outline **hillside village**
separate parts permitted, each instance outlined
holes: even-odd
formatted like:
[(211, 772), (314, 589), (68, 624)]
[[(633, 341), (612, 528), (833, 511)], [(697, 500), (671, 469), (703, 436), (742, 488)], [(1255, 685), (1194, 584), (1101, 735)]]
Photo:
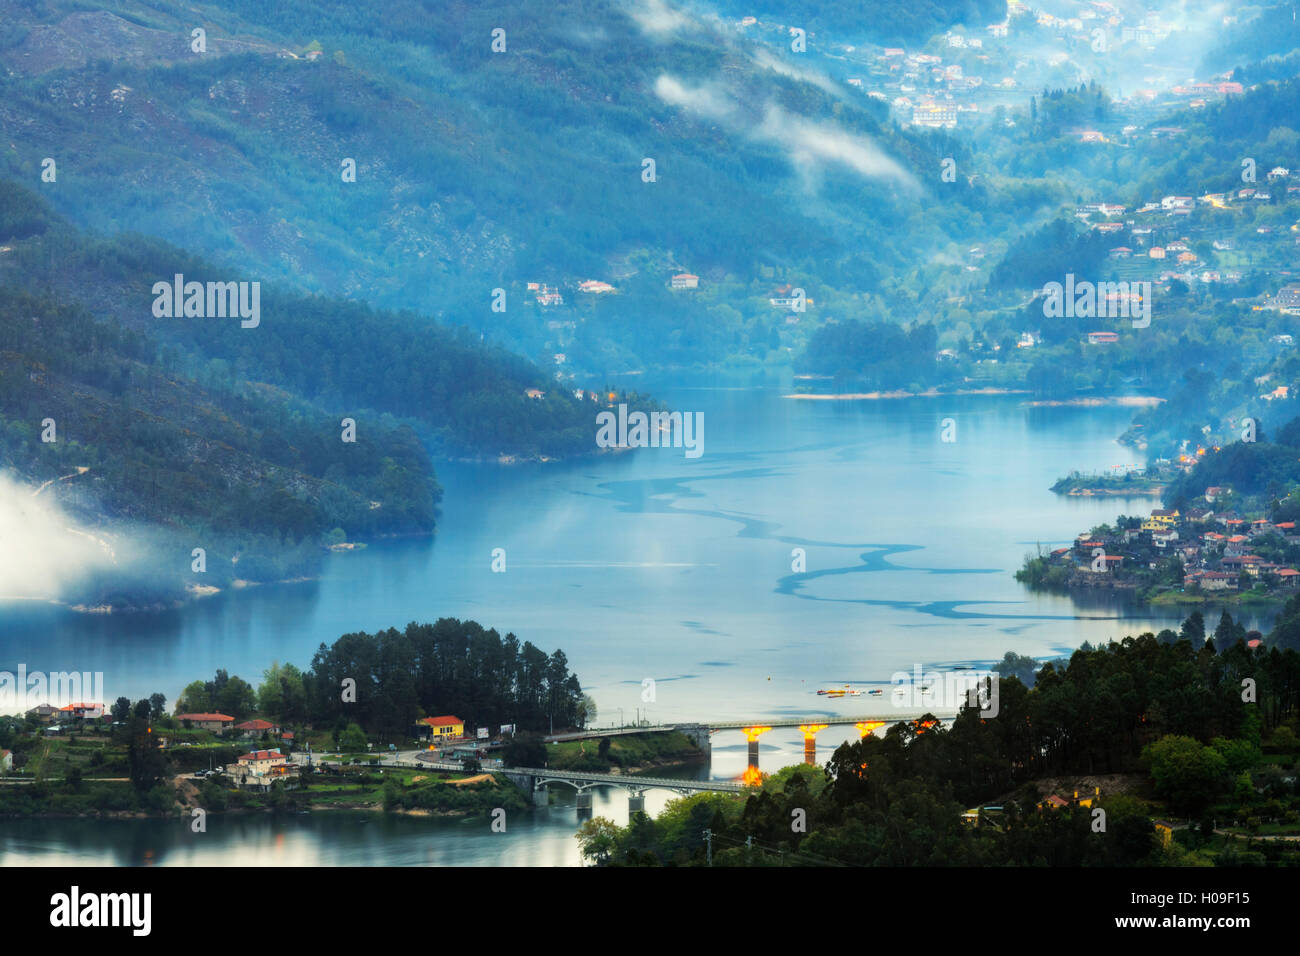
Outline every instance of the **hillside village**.
[[(1163, 43), (1178, 35), (1181, 26), (1164, 20), (1159, 12), (1128, 12), (1104, 0), (1080, 4), (1076, 16), (1056, 16), (1015, 0), (1009, 0), (1006, 20), (979, 28), (957, 27), (913, 50), (895, 46), (861, 46), (832, 44), (836, 57), (846, 63), (846, 84), (887, 105), (898, 123), (943, 130), (977, 125), (1001, 108), (1019, 108), (1024, 90), (1072, 83), (1071, 71), (1077, 63), (1109, 55), (1153, 58)], [(1184, 108), (1203, 109), (1213, 97), (1244, 93), (1243, 85), (1227, 74), (1202, 79), (1145, 86), (1116, 101), (1118, 105), (1141, 117)], [(1078, 129), (1081, 143), (1125, 143), (1135, 136), (1169, 137), (1184, 131), (1164, 127), (1147, 130), (1129, 123), (1110, 129)], [(794, 28), (745, 17), (740, 28), (794, 33)], [(1221, 17), (1222, 26), (1235, 24), (1238, 17), (1228, 12)], [(1011, 128), (1016, 121), (1005, 117), (1000, 120)]]
[(1072, 545), (1027, 559), (1025, 568), (1015, 577), (1037, 589), (1065, 592), (1100, 588), (1137, 592), (1141, 598), (1156, 603), (1195, 603), (1205, 600), (1269, 601), (1286, 599), (1300, 588), (1300, 537), (1294, 521), (1273, 522), (1264, 517), (1248, 517), (1222, 504), (1233, 497), (1230, 487), (1207, 487), (1202, 505), (1185, 509), (1154, 509), (1147, 518), (1121, 516), (1114, 526), (1104, 525), (1078, 535)]

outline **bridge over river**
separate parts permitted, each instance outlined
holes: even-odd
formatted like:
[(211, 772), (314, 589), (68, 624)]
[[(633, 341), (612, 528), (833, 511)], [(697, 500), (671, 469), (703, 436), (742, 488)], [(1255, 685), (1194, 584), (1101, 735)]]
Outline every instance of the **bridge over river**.
[(577, 809), (590, 809), (592, 803), (590, 790), (595, 787), (614, 786), (628, 791), (630, 812), (644, 811), (644, 791), (652, 789), (663, 789), (686, 795), (702, 792), (743, 793), (747, 785), (733, 781), (693, 780), (634, 775), (562, 771), (536, 768), (514, 767), (499, 772), (533, 797), (534, 804), (545, 806), (549, 799), (548, 784), (566, 784), (577, 790)]
[(777, 728), (797, 728), (804, 734), (804, 763), (816, 765), (815, 737), (818, 732), (832, 726), (855, 726), (863, 737), (882, 727), (898, 723), (914, 723), (920, 733), (937, 723), (955, 719), (956, 712), (893, 713), (846, 716), (825, 715), (764, 720), (735, 720), (647, 725), (587, 730), (545, 736), (547, 742), (554, 743), (632, 734), (680, 732), (687, 736), (706, 754), (711, 753), (711, 737), (718, 732), (738, 731), (744, 734), (749, 746), (747, 769), (741, 781), (688, 780), (616, 774), (605, 774), (518, 767), (500, 771), (532, 796), (535, 804), (544, 806), (549, 798), (548, 784), (570, 785), (577, 791), (578, 809), (591, 807), (590, 789), (600, 786), (615, 786), (629, 791), (632, 812), (644, 809), (644, 790), (665, 789), (684, 794), (700, 792), (740, 792), (760, 782), (758, 741), (763, 734)]

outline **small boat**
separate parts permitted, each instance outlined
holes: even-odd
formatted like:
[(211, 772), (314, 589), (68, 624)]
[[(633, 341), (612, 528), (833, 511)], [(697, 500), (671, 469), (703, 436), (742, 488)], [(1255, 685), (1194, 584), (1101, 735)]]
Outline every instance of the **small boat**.
[(867, 692), (869, 696), (882, 696), (883, 692), (881, 689), (872, 689)]

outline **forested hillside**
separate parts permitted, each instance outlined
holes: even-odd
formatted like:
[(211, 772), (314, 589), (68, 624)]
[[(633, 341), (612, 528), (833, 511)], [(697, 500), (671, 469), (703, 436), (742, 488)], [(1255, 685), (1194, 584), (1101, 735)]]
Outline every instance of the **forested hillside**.
[[(305, 296), (268, 286), (257, 327), (243, 328), (240, 318), (156, 317), (152, 286), (180, 272), (193, 281), (237, 279), (163, 242), (131, 235), (102, 239), (72, 229), (29, 190), (0, 181), (0, 468), (34, 485), (52, 482), (44, 492), (87, 526), (144, 533), (155, 539), (136, 561), (92, 574), (69, 600), (123, 607), (172, 602), (192, 585), (223, 587), (236, 580), (269, 581), (314, 574), (325, 543), (433, 531), (440, 493), (428, 450), (477, 457), (594, 454), (594, 404), (574, 397), (525, 360), (417, 315), (381, 312), (349, 301)], [(207, 567), (199, 573), (190, 568), (192, 547), (205, 548)]]
[[(945, 237), (939, 217), (918, 214), (921, 196), (935, 195), (934, 168), (953, 146), (888, 123), (883, 105), (828, 81), (703, 13), (655, 17), (656, 4), (566, 0), (541, 6), (453, 0), (428, 17), (422, 4), (401, 1), (378, 11), (336, 1), (296, 5), (293, 11), (259, 2), (201, 3), (182, 15), (166, 4), (114, 1), (92, 15), (67, 2), (5, 8), (15, 28), (0, 43), (0, 121), (11, 135), (0, 170), (25, 183), (38, 183), (44, 157), (58, 161), (58, 180), (40, 187), (61, 212), (108, 234), (124, 228), (154, 235), (257, 278), (392, 308), (409, 308), (469, 327), (532, 358), (566, 354), (570, 365), (598, 373), (665, 365), (709, 364), (740, 354), (760, 360), (802, 345), (802, 334), (774, 335), (769, 290), (785, 282), (806, 288), (821, 308), (878, 318), (884, 304), (854, 303), (862, 291), (914, 299), (919, 291), (885, 288), (884, 276)], [(945, 21), (937, 5), (891, 3), (872, 23), (917, 17), (917, 24)], [(705, 281), (688, 297), (665, 293), (675, 271), (698, 273)], [(542, 308), (526, 288), (529, 281), (561, 287), (564, 303)], [(610, 281), (618, 293), (596, 297), (575, 290), (586, 278)], [(192, 53), (187, 37), (199, 21), (207, 30), (207, 53)], [(504, 52), (492, 52), (492, 30), (505, 29)], [(504, 312), (490, 309), (495, 288), (506, 290)], [(344, 181), (343, 161), (355, 161), (355, 181)], [(894, 242), (873, 242), (883, 229), (895, 229)], [(963, 205), (968, 196), (950, 193), (939, 200)], [(960, 210), (942, 219), (964, 224)]]

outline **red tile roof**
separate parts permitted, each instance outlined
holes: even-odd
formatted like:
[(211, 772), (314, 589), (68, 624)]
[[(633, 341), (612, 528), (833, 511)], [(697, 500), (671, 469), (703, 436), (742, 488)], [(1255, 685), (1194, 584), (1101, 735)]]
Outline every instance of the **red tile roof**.
[(219, 721), (224, 722), (229, 721), (233, 722), (234, 718), (230, 716), (218, 713), (191, 713), (175, 715), (177, 720), (204, 721)]
[(426, 717), (421, 722), (425, 723), (432, 727), (436, 727), (462, 725), (464, 723), (460, 718), (449, 715), (435, 717)]
[(235, 729), (246, 730), (268, 730), (275, 726), (275, 725), (268, 721), (260, 719), (253, 719), (255, 720), (246, 721), (235, 725)]
[(260, 750), (241, 755), (236, 759), (240, 760), (261, 761), (277, 759), (288, 759), (278, 751)]

